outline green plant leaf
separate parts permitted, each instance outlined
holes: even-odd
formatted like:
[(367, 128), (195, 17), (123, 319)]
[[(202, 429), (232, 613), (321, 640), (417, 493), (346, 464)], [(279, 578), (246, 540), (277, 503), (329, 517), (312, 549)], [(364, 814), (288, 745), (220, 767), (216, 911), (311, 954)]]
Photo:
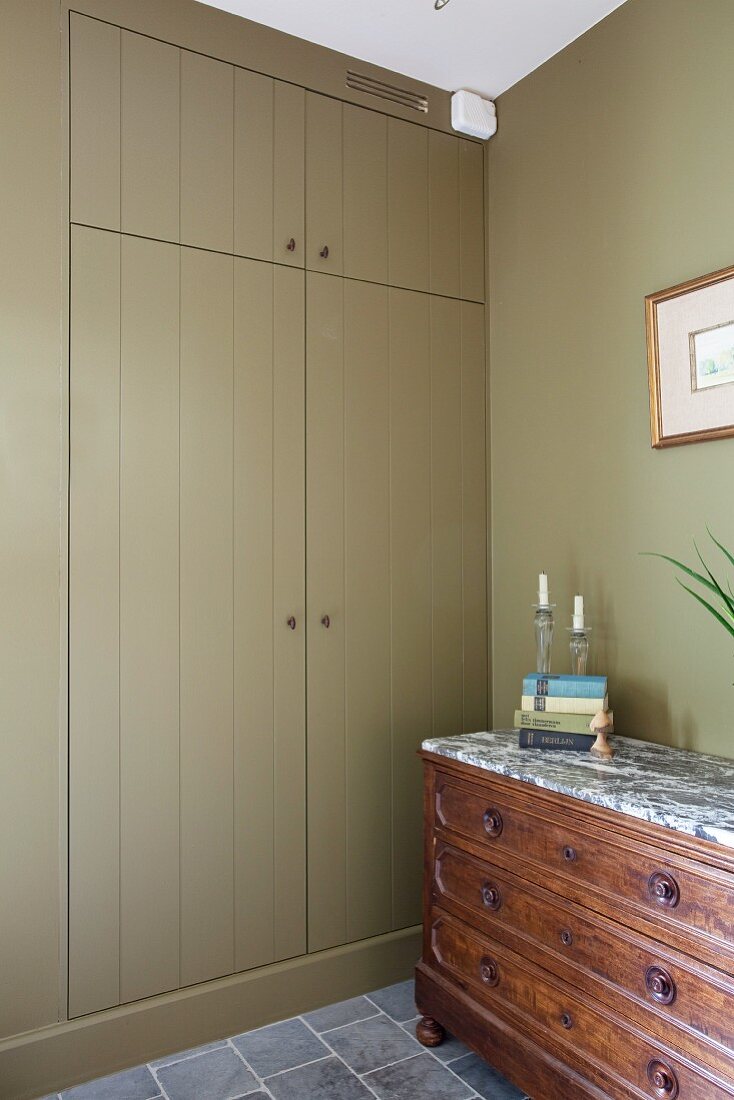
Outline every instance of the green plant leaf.
[(732, 566), (734, 566), (734, 556), (727, 550), (725, 546), (718, 541), (707, 526), (707, 532), (714, 543), (726, 557)]
[(713, 592), (717, 593), (717, 589), (715, 585), (705, 577), (673, 558), (667, 555), (655, 552), (641, 552), (641, 556), (654, 556), (667, 561)]
[(725, 606), (730, 616), (734, 620), (734, 600), (725, 593), (707, 565), (702, 556), (694, 539), (694, 546), (699, 559)]
[(678, 578), (676, 578), (678, 584), (707, 609), (721, 624), (734, 638), (734, 626), (730, 623), (705, 599), (686, 585)]

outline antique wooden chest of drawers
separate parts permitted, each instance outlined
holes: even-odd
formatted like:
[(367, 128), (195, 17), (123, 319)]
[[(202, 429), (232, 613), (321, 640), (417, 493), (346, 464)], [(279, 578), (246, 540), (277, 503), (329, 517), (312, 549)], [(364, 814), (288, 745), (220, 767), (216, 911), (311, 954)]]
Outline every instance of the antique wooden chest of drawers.
[(604, 765), (587, 756), (518, 749), (516, 730), (425, 741), (425, 864), (423, 957), (416, 970), (416, 999), (423, 1017), (416, 1031), (424, 1045), (437, 1045), (448, 1028), (536, 1100), (574, 1100), (578, 1098), (717, 1100), (734, 1097), (734, 762), (618, 738), (616, 760)]

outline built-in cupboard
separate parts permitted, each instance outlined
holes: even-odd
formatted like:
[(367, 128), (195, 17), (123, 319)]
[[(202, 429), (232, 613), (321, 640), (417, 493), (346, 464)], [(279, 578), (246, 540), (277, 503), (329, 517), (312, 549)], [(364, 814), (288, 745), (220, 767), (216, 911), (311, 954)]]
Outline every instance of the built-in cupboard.
[(415, 754), (422, 737), (487, 725), (486, 504), (482, 149), (475, 143), (310, 91), (83, 16), (71, 15), (71, 198), (69, 712), (69, 1013), (74, 1016), (412, 925), (420, 920), (420, 773)]

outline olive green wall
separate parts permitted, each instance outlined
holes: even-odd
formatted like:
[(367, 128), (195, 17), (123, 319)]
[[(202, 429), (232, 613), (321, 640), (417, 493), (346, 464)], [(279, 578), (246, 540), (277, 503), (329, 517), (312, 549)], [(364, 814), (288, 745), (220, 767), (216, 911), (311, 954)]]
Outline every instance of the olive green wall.
[(593, 626), (591, 671), (608, 674), (617, 727), (623, 733), (734, 757), (729, 711), (734, 700), (732, 641), (676, 584), (669, 566), (638, 554), (649, 548), (692, 559), (694, 535), (705, 546), (707, 522), (722, 541), (734, 544), (734, 510), (731, 503), (734, 439), (653, 451), (650, 445), (643, 301), (645, 294), (734, 263), (731, 48), (734, 41), (733, 0), (629, 0), (622, 7), (499, 99), (499, 133), (489, 145), (491, 396), (493, 535), (494, 724), (507, 726), (519, 701), (521, 675), (534, 666), (531, 616), (538, 571), (547, 568), (557, 609), (553, 670), (568, 670), (567, 634), (573, 592), (583, 591)]

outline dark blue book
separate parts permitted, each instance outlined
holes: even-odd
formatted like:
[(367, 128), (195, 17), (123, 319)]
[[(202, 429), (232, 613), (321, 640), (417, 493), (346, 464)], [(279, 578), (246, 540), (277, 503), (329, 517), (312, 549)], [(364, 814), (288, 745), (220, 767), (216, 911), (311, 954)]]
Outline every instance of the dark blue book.
[(525, 729), (521, 728), (519, 732), (519, 747), (552, 750), (566, 750), (582, 752), (588, 752), (596, 739), (595, 734), (573, 734)]
[(522, 696), (537, 696), (579, 698), (602, 698), (607, 695), (607, 676), (576, 676), (568, 674), (556, 675), (532, 673), (524, 677)]

